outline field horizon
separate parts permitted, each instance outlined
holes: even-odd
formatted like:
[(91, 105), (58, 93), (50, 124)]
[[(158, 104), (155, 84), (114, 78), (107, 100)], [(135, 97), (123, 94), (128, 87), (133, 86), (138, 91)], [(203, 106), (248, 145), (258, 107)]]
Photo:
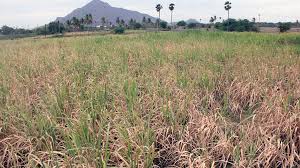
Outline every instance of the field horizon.
[(101, 35), (61, 38), (0, 40), (0, 167), (148, 167), (300, 167), (300, 35), (295, 33), (279, 34), (211, 32), (190, 30), (182, 32), (150, 32), (122, 35)]

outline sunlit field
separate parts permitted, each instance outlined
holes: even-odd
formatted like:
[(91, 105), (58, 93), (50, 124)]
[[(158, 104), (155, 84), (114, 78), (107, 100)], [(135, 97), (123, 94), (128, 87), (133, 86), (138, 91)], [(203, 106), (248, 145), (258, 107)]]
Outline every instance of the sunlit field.
[(0, 167), (138, 167), (142, 168), (155, 167), (300, 167), (300, 34), (272, 34), (187, 31), (182, 32), (141, 33), (137, 34), (35, 39), (27, 39), (0, 41)]

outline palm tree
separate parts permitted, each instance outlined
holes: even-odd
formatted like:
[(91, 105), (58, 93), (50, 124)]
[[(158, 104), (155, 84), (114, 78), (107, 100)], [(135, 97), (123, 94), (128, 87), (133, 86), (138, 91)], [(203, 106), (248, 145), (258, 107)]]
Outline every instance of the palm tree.
[(76, 17), (72, 17), (71, 22), (72, 25), (74, 25), (75, 21), (77, 18)]
[(87, 24), (92, 24), (93, 22), (93, 18), (92, 14), (89, 14), (89, 23)]
[(57, 21), (58, 27), (58, 33), (61, 33), (60, 22), (61, 21)]
[(71, 25), (71, 21), (69, 20), (66, 21), (66, 22), (68, 29), (69, 29)]
[(71, 20), (71, 24), (76, 28), (78, 28), (80, 26), (80, 22), (79, 19), (78, 19), (75, 17), (74, 16)]
[[(86, 23), (85, 24), (89, 25), (93, 24), (93, 18), (92, 14), (87, 14), (89, 15), (86, 15), (85, 21)], [(89, 26), (88, 29), (89, 32), (91, 30), (91, 26)]]
[(120, 27), (120, 18), (118, 17), (117, 17), (116, 22)]
[(211, 17), (209, 22), (211, 23), (210, 27), (212, 28), (214, 24), (214, 23), (216, 20), (217, 19), (215, 15), (214, 17)]
[(84, 20), (85, 24), (87, 24), (87, 25), (92, 23), (93, 21), (92, 15), (90, 14), (86, 14)]
[(132, 17), (129, 22), (129, 24), (130, 28), (134, 28), (134, 25), (135, 23)]
[(125, 26), (125, 22), (122, 18), (121, 23), (122, 24), (120, 25)]
[(103, 18), (102, 16), (101, 21), (103, 27), (103, 29), (106, 22), (106, 18), (104, 16)]
[(231, 6), (231, 2), (227, 1), (226, 1), (224, 5), (226, 5), (224, 7), (225, 9), (228, 13), (228, 24), (227, 31), (229, 31), (229, 22), (230, 10), (232, 7)]
[(87, 24), (89, 21), (89, 16), (90, 15), (86, 14), (84, 20), (85, 20), (85, 24)]
[(171, 26), (173, 26), (173, 11), (175, 7), (175, 4), (173, 3), (172, 2), (169, 6), (169, 8), (171, 12)]
[(159, 17), (157, 25), (157, 29), (159, 30), (160, 18), (160, 12), (163, 7), (161, 4), (157, 4), (156, 6), (156, 10), (159, 14)]
[(148, 26), (152, 26), (153, 24), (151, 18), (148, 18), (147, 20), (147, 24)]
[(85, 24), (85, 22), (84, 18), (81, 18), (80, 21), (81, 24)]

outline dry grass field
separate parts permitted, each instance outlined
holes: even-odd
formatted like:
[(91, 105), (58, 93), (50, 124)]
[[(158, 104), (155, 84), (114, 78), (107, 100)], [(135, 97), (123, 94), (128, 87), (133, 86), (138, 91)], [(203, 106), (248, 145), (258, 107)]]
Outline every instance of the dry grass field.
[(300, 34), (271, 34), (186, 31), (187, 32), (171, 32), (60, 38), (8, 40), (0, 43), (0, 167), (138, 167), (142, 168), (153, 167), (294, 167), (300, 167)]

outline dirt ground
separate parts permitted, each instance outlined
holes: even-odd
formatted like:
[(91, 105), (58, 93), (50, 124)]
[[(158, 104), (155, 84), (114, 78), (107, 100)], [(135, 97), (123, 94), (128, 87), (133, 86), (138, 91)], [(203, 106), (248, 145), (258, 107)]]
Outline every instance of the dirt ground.
[[(273, 27), (261, 27), (259, 28), (260, 32), (267, 33), (279, 33), (279, 29), (277, 27), (271, 28)], [(300, 32), (300, 28), (290, 28), (292, 29), (287, 32)]]

